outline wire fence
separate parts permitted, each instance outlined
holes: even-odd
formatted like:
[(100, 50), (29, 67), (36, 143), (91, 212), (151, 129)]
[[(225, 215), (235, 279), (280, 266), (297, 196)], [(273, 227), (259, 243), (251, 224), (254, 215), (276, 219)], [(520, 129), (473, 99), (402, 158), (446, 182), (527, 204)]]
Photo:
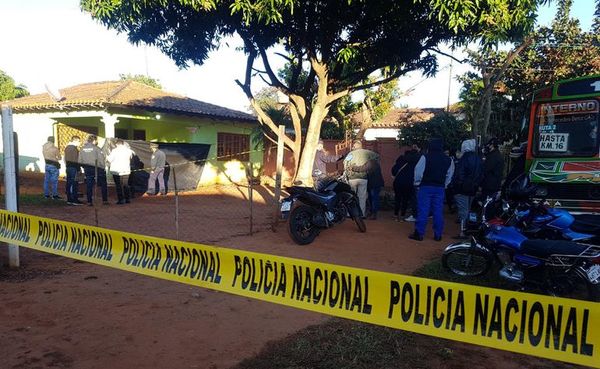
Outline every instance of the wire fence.
[[(114, 181), (108, 180), (108, 204), (101, 202), (101, 189), (94, 183), (91, 206), (87, 202), (85, 177), (82, 173), (77, 176), (79, 200), (83, 205), (68, 205), (66, 201), (66, 179), (61, 175), (58, 185), (58, 194), (62, 199), (53, 199), (51, 189), (48, 194), (50, 198), (44, 196), (45, 173), (20, 171), (18, 176), (19, 200), (19, 211), (79, 223), (149, 235), (176, 239), (185, 241), (212, 244), (233, 244), (236, 237), (246, 236), (271, 229), (274, 218), (274, 196), (273, 179), (263, 176), (259, 163), (243, 162), (228, 159), (244, 154), (263, 154), (262, 149), (199, 160), (189, 160), (172, 163), (166, 168), (166, 195), (161, 194), (157, 185), (157, 194), (146, 193), (148, 176), (149, 168), (145, 167), (133, 170), (129, 178), (131, 197), (128, 203), (118, 205)], [(188, 165), (199, 165), (202, 169), (199, 175), (213, 180), (202, 181), (199, 176), (193, 189), (181, 178)], [(4, 169), (0, 169), (0, 192), (4, 207)]]

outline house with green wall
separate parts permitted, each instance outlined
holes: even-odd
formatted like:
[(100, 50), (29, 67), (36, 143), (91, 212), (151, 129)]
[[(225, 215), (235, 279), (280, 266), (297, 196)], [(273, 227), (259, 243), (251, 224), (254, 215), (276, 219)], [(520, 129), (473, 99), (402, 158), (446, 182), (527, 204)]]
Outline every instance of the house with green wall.
[(95, 134), (101, 138), (117, 138), (167, 143), (183, 143), (210, 144), (210, 150), (199, 183), (203, 185), (236, 182), (244, 180), (248, 166), (257, 174), (262, 166), (263, 158), (261, 146), (252, 142), (251, 133), (258, 123), (256, 117), (250, 114), (218, 106), (154, 88), (138, 82), (129, 80), (90, 83), (73, 86), (59, 90), (61, 96), (55, 96), (48, 93), (32, 95), (6, 102), (12, 109), (14, 130), (18, 135), (19, 161), (19, 170), (44, 172), (44, 164), (41, 148), (49, 136), (54, 136), (58, 147), (62, 151), (73, 135)]

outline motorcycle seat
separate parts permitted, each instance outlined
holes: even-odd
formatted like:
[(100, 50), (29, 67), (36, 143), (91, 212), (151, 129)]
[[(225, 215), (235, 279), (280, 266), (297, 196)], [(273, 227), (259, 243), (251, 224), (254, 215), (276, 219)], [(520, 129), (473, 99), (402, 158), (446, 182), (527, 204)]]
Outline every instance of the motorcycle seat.
[(543, 258), (553, 255), (579, 255), (590, 247), (587, 245), (569, 241), (555, 240), (527, 239), (522, 242), (521, 247), (521, 251), (525, 254), (532, 256)]
[(328, 200), (335, 196), (335, 193), (330, 191), (326, 192), (321, 192), (317, 191), (313, 188), (309, 187), (297, 186), (291, 186), (293, 187), (288, 187), (287, 190), (290, 194), (298, 194), (309, 193), (315, 196), (324, 200)]
[(598, 224), (590, 223), (578, 220), (574, 220), (576, 221), (569, 227), (575, 232), (591, 234), (596, 235), (600, 235), (600, 225)]

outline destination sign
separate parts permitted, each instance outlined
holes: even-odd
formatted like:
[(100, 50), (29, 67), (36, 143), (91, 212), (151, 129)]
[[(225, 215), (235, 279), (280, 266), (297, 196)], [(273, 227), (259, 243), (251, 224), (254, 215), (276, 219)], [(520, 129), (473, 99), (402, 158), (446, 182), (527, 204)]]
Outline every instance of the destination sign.
[(600, 75), (596, 75), (588, 78), (569, 81), (563, 83), (559, 83), (556, 95), (560, 97), (566, 96), (583, 95), (593, 94), (595, 93), (600, 94)]

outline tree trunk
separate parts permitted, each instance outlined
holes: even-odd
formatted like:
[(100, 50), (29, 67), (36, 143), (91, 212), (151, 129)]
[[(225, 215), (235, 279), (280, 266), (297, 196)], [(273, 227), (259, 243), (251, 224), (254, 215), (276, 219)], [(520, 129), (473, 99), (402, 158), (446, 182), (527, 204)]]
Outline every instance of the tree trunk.
[(295, 177), (296, 181), (300, 181), (305, 185), (312, 185), (312, 173), (316, 151), (319, 139), (323, 120), (328, 113), (329, 105), (333, 100), (328, 93), (328, 73), (326, 65), (313, 56), (310, 60), (311, 65), (316, 75), (318, 82), (317, 94), (310, 113), (310, 117), (298, 168), (298, 170)]
[(371, 127), (373, 123), (373, 110), (372, 106), (371, 101), (368, 97), (365, 97), (361, 106), (361, 117), (362, 117), (360, 126), (356, 136), (356, 140), (362, 140), (367, 129)]
[(320, 138), (320, 133), (323, 120), (327, 113), (328, 109), (326, 105), (323, 101), (317, 101), (313, 107), (310, 119), (308, 130), (307, 130), (300, 158), (300, 162), (296, 173), (295, 180), (299, 181), (308, 186), (312, 185), (312, 173), (317, 146)]
[(483, 77), (484, 92), (483, 101), (484, 107), (481, 128), (480, 133), (482, 137), (482, 142), (486, 141), (488, 134), (488, 128), (489, 126), (492, 107), (492, 96), (493, 88), (487, 88), (490, 84), (490, 74), (484, 72)]

